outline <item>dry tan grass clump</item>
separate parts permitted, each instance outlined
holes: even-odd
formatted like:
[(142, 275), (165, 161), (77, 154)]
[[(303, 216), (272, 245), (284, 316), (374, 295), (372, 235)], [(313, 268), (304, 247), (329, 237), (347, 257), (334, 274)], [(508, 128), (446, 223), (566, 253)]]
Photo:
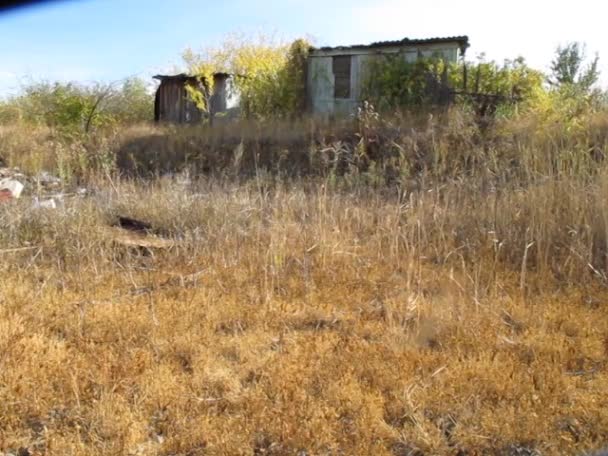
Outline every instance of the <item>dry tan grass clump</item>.
[[(68, 141), (49, 131), (0, 130), (0, 156), (29, 173), (51, 168), (72, 184), (87, 184), (89, 196), (68, 198), (54, 210), (34, 208), (28, 195), (0, 206), (0, 454), (73, 455), (534, 455), (580, 454), (608, 443), (608, 259), (608, 173), (602, 158), (608, 151), (608, 121), (601, 115), (576, 123), (575, 128), (543, 128), (532, 118), (500, 123), (483, 132), (464, 113), (452, 112), (444, 118), (390, 119), (377, 123), (329, 125), (302, 122), (290, 130), (283, 126), (243, 125), (242, 133), (143, 128), (105, 137), (100, 134)], [(201, 173), (200, 179), (189, 180), (187, 173), (145, 181), (125, 180), (114, 171), (114, 158), (124, 171), (162, 173), (183, 169)], [(149, 233), (127, 233), (114, 226), (119, 215), (146, 221)], [(139, 243), (149, 235), (158, 242)]]
[[(0, 452), (57, 455), (263, 455), (360, 455), (532, 454), (557, 455), (598, 448), (608, 440), (608, 318), (603, 270), (590, 266), (593, 242), (590, 224), (603, 217), (602, 180), (570, 192), (557, 192), (552, 184), (499, 194), (478, 194), (469, 183), (456, 183), (400, 198), (373, 193), (333, 191), (327, 182), (264, 186), (260, 181), (243, 184), (215, 181), (190, 184), (164, 179), (153, 184), (99, 183), (97, 195), (54, 211), (34, 211), (24, 202), (0, 206), (3, 229), (0, 241)], [(175, 244), (171, 249), (146, 252), (115, 244), (105, 227), (118, 214), (142, 218)]]

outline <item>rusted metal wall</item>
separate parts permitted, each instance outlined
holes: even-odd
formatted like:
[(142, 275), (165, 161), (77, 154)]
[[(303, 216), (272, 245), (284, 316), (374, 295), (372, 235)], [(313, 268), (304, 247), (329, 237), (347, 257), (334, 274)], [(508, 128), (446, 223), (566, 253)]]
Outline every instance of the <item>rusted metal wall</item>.
[(157, 121), (179, 123), (193, 123), (201, 120), (202, 114), (193, 101), (189, 97), (186, 87), (187, 81), (175, 79), (162, 80), (157, 92), (156, 98), (155, 115)]
[(198, 108), (191, 98), (187, 89), (188, 85), (195, 87), (199, 90), (203, 90), (204, 83), (199, 82), (196, 77), (184, 74), (169, 76), (154, 76), (161, 81), (155, 97), (155, 120), (158, 122), (191, 123), (199, 122), (205, 116), (210, 116), (211, 120), (218, 114), (230, 112), (233, 116), (238, 110), (239, 97), (232, 85), (232, 77), (224, 73), (216, 73), (214, 77), (213, 92), (209, 100), (208, 110)]
[(212, 115), (223, 112), (227, 111), (227, 87), (228, 75), (219, 74), (214, 76), (213, 93), (210, 99), (210, 111)]

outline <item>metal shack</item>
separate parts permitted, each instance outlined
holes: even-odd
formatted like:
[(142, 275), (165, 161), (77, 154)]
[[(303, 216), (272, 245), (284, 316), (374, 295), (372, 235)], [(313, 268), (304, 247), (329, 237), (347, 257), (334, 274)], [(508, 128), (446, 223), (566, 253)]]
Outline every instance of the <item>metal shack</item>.
[(208, 91), (208, 85), (203, 78), (181, 73), (176, 75), (157, 75), (153, 77), (161, 82), (155, 94), (155, 122), (187, 123), (198, 123), (205, 116), (213, 117), (220, 113), (226, 112), (233, 104), (230, 88), (231, 75), (224, 73), (214, 73), (213, 92), (209, 98), (209, 106), (207, 110), (199, 109), (188, 93), (187, 87), (189, 86), (199, 90)]
[(469, 45), (468, 36), (457, 36), (442, 38), (416, 39), (405, 38), (401, 40), (378, 42), (367, 45), (360, 45), (314, 48), (309, 55), (307, 69), (307, 89), (308, 105), (313, 114), (329, 115), (334, 114), (345, 114), (354, 112), (361, 102), (360, 98), (363, 79), (367, 77), (365, 71), (366, 65), (371, 59), (380, 58), (384, 55), (391, 54), (402, 55), (407, 62), (415, 62), (418, 58), (438, 57), (450, 62), (455, 62), (464, 55)]

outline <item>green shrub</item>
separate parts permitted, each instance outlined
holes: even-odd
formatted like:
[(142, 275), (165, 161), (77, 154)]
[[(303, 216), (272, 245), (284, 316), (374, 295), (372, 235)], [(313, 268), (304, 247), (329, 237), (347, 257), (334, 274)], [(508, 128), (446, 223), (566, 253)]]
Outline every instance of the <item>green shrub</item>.
[(414, 62), (406, 61), (403, 54), (397, 54), (371, 59), (367, 66), (363, 83), (362, 96), (373, 104), (381, 111), (405, 108), (419, 108), (448, 102), (456, 94), (465, 94), (456, 98), (465, 103), (477, 99), (466, 94), (468, 93), (484, 94), (495, 96), (499, 105), (517, 106), (534, 104), (540, 93), (545, 90), (543, 86), (544, 77), (542, 73), (529, 67), (523, 58), (505, 61), (502, 65), (481, 60), (477, 63), (447, 63), (439, 58), (420, 58)]
[(85, 133), (97, 128), (134, 123), (151, 120), (153, 111), (153, 97), (142, 80), (130, 78), (117, 87), (113, 84), (96, 84), (88, 86), (74, 83), (51, 82), (33, 82), (23, 88), (21, 94), (7, 100), (0, 105), (0, 123), (7, 124), (22, 121), (30, 124), (47, 126), (69, 135)]

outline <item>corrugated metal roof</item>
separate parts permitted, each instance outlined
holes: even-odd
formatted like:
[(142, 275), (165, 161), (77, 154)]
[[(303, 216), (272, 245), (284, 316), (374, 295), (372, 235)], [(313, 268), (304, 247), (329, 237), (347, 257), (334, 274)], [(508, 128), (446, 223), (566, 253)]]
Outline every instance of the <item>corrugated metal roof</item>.
[(371, 49), (388, 47), (407, 46), (413, 46), (431, 44), (451, 43), (458, 42), (463, 49), (469, 48), (469, 39), (466, 35), (464, 36), (438, 37), (422, 39), (415, 39), (405, 38), (400, 40), (388, 41), (380, 41), (365, 45), (360, 44), (345, 46), (337, 46), (333, 47), (329, 46), (317, 48), (313, 48), (311, 52), (318, 51), (354, 50), (357, 49)]
[(157, 79), (162, 81), (167, 80), (183, 80), (183, 81), (196, 79), (196, 76), (190, 75), (183, 73), (175, 75), (156, 75), (152, 78)]
[[(173, 75), (156, 75), (152, 77), (161, 81), (169, 80), (188, 81), (199, 80), (201, 77), (184, 73)], [(227, 77), (232, 76), (228, 73), (217, 72), (213, 74), (216, 77)]]

